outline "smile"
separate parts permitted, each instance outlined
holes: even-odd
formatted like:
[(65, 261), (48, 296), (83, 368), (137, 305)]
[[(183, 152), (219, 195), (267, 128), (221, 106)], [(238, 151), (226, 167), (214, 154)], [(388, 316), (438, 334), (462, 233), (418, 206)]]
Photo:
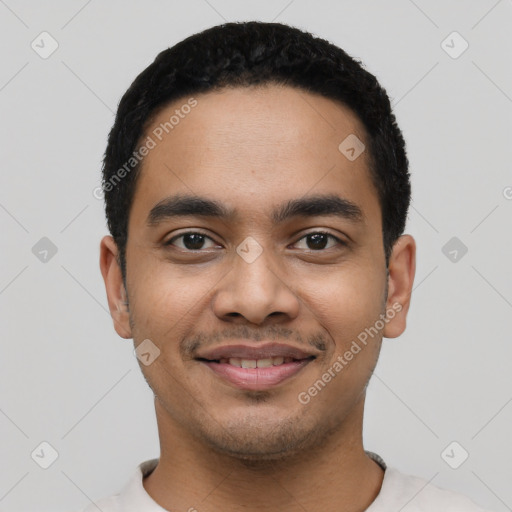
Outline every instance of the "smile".
[(266, 390), (278, 385), (295, 376), (307, 366), (316, 357), (312, 356), (301, 359), (296, 359), (289, 357), (278, 356), (255, 359), (248, 359), (235, 357), (227, 358), (222, 358), (218, 360), (197, 359), (198, 362), (208, 368), (215, 375), (236, 388), (244, 390)]
[(274, 366), (278, 366), (283, 364), (292, 362), (294, 358), (288, 357), (277, 356), (279, 357), (259, 359), (243, 359), (234, 357), (229, 359), (225, 358), (221, 359), (218, 363), (225, 364), (229, 364), (233, 366), (244, 368), (268, 368)]

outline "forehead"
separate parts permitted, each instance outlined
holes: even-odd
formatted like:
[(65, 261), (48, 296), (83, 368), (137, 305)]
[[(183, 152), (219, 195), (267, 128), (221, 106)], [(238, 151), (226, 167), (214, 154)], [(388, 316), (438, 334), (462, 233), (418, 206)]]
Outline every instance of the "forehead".
[(208, 197), (230, 205), (234, 209), (240, 208), (254, 213), (275, 211), (275, 204), (281, 204), (284, 198), (293, 199), (312, 193), (319, 194), (336, 193), (358, 204), (362, 210), (379, 210), (367, 213), (380, 216), (377, 196), (368, 169), (369, 158), (365, 150), (356, 160), (350, 160), (340, 149), (340, 144), (355, 137), (361, 141), (365, 140), (365, 131), (361, 122), (351, 110), (338, 102), (291, 87), (269, 85), (255, 87), (231, 88), (180, 99), (165, 107), (155, 116), (141, 140), (152, 139), (154, 146), (143, 160), (132, 207), (131, 216), (139, 219), (164, 198), (178, 193)]

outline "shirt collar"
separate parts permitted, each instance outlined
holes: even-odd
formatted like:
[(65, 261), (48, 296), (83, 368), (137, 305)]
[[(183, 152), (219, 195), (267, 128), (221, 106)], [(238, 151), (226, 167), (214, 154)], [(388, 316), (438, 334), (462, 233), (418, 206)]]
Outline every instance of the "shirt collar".
[(168, 512), (152, 499), (143, 486), (143, 479), (147, 476), (154, 470), (158, 463), (159, 459), (155, 458), (144, 462), (139, 465), (135, 473), (122, 490), (119, 497), (120, 505), (120, 509), (124, 512)]
[[(143, 510), (145, 512), (168, 512), (152, 499), (143, 486), (143, 479), (151, 473), (156, 467), (159, 461), (158, 457), (141, 463), (137, 468), (135, 473), (121, 491), (119, 496), (120, 508), (123, 512), (139, 512)], [(382, 458), (377, 454), (366, 450), (366, 454), (380, 466), (385, 471), (384, 480), (388, 473), (386, 464)]]

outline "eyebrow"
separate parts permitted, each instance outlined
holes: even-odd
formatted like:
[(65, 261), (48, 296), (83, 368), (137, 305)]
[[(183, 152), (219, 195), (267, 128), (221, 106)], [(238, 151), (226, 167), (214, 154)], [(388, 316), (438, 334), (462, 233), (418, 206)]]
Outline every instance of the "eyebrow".
[[(306, 196), (302, 198), (290, 200), (277, 208), (271, 213), (271, 218), (274, 223), (278, 224), (295, 217), (310, 217), (332, 215), (355, 223), (363, 221), (364, 217), (363, 211), (358, 205), (351, 201), (333, 194), (325, 195)], [(166, 198), (157, 203), (148, 214), (147, 223), (149, 227), (155, 227), (165, 220), (187, 216), (195, 216), (227, 220), (235, 217), (237, 211), (228, 208), (218, 201), (194, 195), (174, 195)]]

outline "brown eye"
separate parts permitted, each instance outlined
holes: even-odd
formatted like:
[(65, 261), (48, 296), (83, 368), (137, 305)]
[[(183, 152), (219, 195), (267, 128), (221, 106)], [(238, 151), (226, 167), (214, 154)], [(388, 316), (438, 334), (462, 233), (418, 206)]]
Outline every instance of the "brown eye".
[[(179, 235), (170, 239), (166, 245), (173, 245), (181, 249), (190, 250), (199, 250), (216, 246), (212, 239), (201, 233), (195, 232), (188, 232)], [(207, 243), (210, 242), (210, 246), (205, 248), (205, 243)]]
[[(333, 235), (329, 233), (319, 232), (313, 232), (315, 233), (310, 233), (301, 238), (298, 243), (304, 240), (306, 241), (306, 247), (302, 247), (314, 251), (317, 250), (321, 250), (335, 246), (337, 244), (346, 245), (342, 241)], [(329, 245), (329, 239), (335, 241)]]

